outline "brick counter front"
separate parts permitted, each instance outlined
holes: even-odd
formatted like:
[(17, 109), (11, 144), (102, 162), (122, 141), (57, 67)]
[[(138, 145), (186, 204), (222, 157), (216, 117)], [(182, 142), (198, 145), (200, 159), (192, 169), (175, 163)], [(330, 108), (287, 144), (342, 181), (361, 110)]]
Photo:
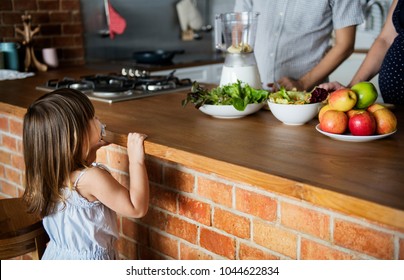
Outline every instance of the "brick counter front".
[[(237, 176), (224, 177), (201, 169), (192, 168), (158, 157), (147, 155), (147, 166), (150, 182), (150, 207), (147, 215), (141, 219), (132, 219), (119, 216), (120, 237), (118, 243), (121, 259), (290, 259), (404, 259), (404, 230), (388, 226), (359, 217), (328, 209), (291, 197), (272, 192), (262, 188), (234, 180)], [(0, 111), (0, 196), (4, 198), (21, 196), (24, 190), (23, 183), (24, 165), (22, 151), (22, 116), (21, 111), (10, 109)], [(108, 165), (116, 178), (125, 185), (129, 185), (127, 149), (114, 144), (103, 148), (99, 151), (98, 160)], [(277, 182), (268, 181), (267, 184), (283, 184), (278, 177)], [(29, 260), (30, 254), (22, 257)]]

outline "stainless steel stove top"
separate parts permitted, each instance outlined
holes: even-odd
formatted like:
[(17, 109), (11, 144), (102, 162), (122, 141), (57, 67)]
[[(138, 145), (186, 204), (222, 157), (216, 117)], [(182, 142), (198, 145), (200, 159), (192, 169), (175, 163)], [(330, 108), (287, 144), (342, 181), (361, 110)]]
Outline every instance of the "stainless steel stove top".
[(144, 71), (140, 71), (131, 69), (122, 69), (121, 74), (113, 74), (103, 75), (99, 74), (81, 77), (77, 79), (73, 78), (65, 78), (58, 80), (49, 80), (43, 85), (36, 86), (36, 89), (49, 92), (59, 88), (71, 88), (79, 90), (86, 94), (90, 99), (110, 103), (128, 100), (143, 98), (176, 92), (178, 89), (191, 88), (193, 82), (188, 79), (179, 79), (174, 76), (174, 71), (166, 76), (154, 76)]

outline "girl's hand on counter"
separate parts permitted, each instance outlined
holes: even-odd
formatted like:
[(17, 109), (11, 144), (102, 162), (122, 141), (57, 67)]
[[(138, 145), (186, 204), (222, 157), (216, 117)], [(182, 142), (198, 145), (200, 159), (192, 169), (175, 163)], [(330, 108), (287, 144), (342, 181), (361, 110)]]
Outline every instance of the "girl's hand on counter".
[(129, 133), (128, 135), (127, 144), (128, 154), (130, 161), (143, 164), (145, 158), (144, 145), (144, 141), (147, 137), (147, 135), (139, 133)]

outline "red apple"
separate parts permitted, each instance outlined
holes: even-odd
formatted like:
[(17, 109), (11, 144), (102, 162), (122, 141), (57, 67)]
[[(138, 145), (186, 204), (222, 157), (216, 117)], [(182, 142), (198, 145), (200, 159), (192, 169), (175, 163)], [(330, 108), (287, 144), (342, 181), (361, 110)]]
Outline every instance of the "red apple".
[(376, 103), (375, 103), (371, 105), (367, 108), (367, 111), (372, 112), (370, 113), (374, 113), (377, 110), (385, 108), (383, 105)]
[(329, 110), (324, 113), (322, 117), (322, 121), (320, 123), (320, 129), (326, 132), (337, 134), (341, 134), (345, 132), (348, 126), (348, 117), (344, 112), (335, 110)]
[(376, 133), (379, 134), (386, 134), (395, 131), (397, 127), (397, 119), (393, 112), (386, 108), (382, 108), (384, 109), (379, 109), (374, 112), (373, 114), (376, 120)]
[(359, 136), (367, 136), (372, 135), (375, 133), (376, 129), (376, 121), (374, 116), (369, 112), (362, 110), (364, 111), (358, 112), (357, 112), (350, 117), (348, 125), (349, 125), (349, 129), (352, 134), (352, 135)]
[(332, 109), (344, 112), (346, 112), (352, 109), (355, 105), (357, 101), (357, 96), (355, 92), (347, 88), (343, 88), (333, 92), (329, 95), (328, 102), (328, 103)]

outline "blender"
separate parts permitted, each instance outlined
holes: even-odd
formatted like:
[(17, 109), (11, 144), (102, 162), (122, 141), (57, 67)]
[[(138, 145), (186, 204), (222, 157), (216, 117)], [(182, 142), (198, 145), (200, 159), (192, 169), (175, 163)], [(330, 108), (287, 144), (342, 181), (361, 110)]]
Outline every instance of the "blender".
[(215, 34), (216, 48), (226, 53), (220, 81), (220, 86), (235, 83), (239, 80), (257, 89), (261, 89), (262, 85), (254, 53), (254, 46), (259, 12), (235, 12), (233, 13), (225, 13), (216, 15), (215, 26)]

